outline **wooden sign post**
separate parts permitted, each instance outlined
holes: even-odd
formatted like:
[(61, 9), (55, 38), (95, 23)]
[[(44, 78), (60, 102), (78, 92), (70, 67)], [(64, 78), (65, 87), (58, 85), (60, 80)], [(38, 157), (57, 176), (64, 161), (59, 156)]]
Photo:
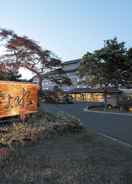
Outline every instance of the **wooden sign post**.
[(20, 115), (23, 119), (25, 115), (25, 114), (34, 113), (32, 112), (37, 112), (38, 105), (38, 92), (39, 88), (38, 85), (30, 83), (15, 82), (7, 81), (0, 81), (0, 118), (13, 116)]

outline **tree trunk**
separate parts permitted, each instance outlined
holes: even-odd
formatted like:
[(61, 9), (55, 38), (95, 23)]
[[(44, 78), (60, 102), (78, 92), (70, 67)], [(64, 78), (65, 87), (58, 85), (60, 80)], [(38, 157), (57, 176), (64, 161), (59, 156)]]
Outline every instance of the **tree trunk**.
[(42, 89), (42, 82), (43, 80), (41, 76), (39, 75), (38, 74), (39, 82), (40, 92)]
[(108, 110), (107, 109), (107, 86), (105, 86), (104, 91), (104, 111)]
[(119, 89), (119, 85), (117, 81), (116, 88), (117, 91), (116, 96), (116, 103), (119, 111), (120, 111), (119, 102), (119, 95), (118, 91)]

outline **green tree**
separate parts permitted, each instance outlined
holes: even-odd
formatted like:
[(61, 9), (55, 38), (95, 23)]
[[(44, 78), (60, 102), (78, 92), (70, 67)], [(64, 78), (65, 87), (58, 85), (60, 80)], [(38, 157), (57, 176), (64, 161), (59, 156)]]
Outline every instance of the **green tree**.
[(128, 82), (127, 78), (129, 74), (131, 77), (130, 65), (130, 61), (128, 58), (127, 50), (125, 47), (125, 43), (123, 42), (118, 42), (117, 38), (113, 39), (104, 41), (104, 44), (103, 48), (96, 50), (92, 53), (87, 53), (83, 56), (79, 70), (80, 75), (81, 77), (85, 77), (87, 83), (91, 82), (95, 85), (99, 84), (102, 87), (104, 87), (104, 94), (105, 108), (106, 110), (107, 102), (107, 87), (111, 85), (117, 89), (118, 89), (120, 85), (124, 85)]
[(129, 67), (129, 62), (127, 56), (127, 50), (125, 47), (125, 43), (123, 42), (118, 42), (117, 38), (115, 38), (111, 40), (106, 40), (104, 43), (104, 47), (100, 49), (95, 51), (95, 54), (98, 59), (101, 69), (101, 74), (104, 86), (109, 86), (110, 84), (118, 89), (119, 85), (124, 85), (124, 82), (126, 71), (128, 71)]
[(14, 72), (7, 72), (3, 71), (5, 72), (1, 71), (0, 72), (0, 80), (4, 80), (15, 81), (22, 81), (20, 79), (21, 75), (17, 72), (12, 73)]
[[(127, 81), (128, 87), (132, 87), (132, 48), (129, 48), (127, 52), (128, 62), (129, 60), (129, 67), (128, 65), (129, 68), (127, 72), (126, 73)], [(128, 71), (129, 71), (129, 72), (128, 73)]]
[(79, 69), (79, 73), (80, 77), (84, 80), (82, 80), (83, 82), (92, 86), (94, 86), (98, 84), (101, 84), (101, 80), (100, 71), (101, 73), (100, 69), (98, 59), (94, 53), (87, 52), (82, 58), (81, 63)]

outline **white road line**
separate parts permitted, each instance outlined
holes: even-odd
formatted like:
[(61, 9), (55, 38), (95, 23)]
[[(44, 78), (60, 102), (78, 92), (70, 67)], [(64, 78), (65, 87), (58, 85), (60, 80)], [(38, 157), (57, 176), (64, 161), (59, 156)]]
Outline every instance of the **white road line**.
[(132, 148), (132, 145), (128, 143), (125, 142), (113, 137), (107, 135), (102, 133), (96, 133), (99, 135), (111, 140), (118, 143), (127, 147)]

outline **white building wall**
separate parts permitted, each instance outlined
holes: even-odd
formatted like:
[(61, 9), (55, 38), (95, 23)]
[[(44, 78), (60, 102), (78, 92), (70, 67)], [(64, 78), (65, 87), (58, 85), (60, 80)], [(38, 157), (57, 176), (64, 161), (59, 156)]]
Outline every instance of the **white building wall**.
[(74, 70), (78, 69), (79, 65), (80, 67), (80, 62), (72, 64), (67, 64), (63, 65), (63, 70), (66, 72), (70, 71), (71, 69), (71, 71)]
[[(47, 79), (44, 79), (42, 82), (42, 88), (43, 90), (47, 90), (48, 88), (48, 90), (52, 90), (56, 84), (53, 82)], [(33, 78), (33, 83), (37, 83), (38, 84), (39, 83), (39, 79), (36, 77)]]
[(54, 90), (53, 89), (56, 84), (53, 82), (49, 80), (44, 79), (42, 82), (42, 89), (44, 90), (48, 90), (46, 89), (50, 90)]
[[(71, 80), (73, 85), (71, 86), (62, 85), (64, 86), (62, 88), (65, 90), (69, 90), (75, 88), (82, 88), (87, 87), (87, 86), (83, 84), (79, 84), (80, 80), (80, 79), (76, 72), (78, 68), (80, 65), (80, 60), (75, 60), (75, 64), (74, 61), (73, 59), (73, 61), (68, 63), (68, 61), (65, 65), (63, 62), (63, 69), (66, 73), (67, 75)], [(55, 83), (50, 81), (51, 80), (44, 79), (42, 83), (42, 86), (43, 90), (48, 89), (52, 90), (56, 85)], [(38, 79), (36, 78), (35, 77), (33, 81), (35, 82), (38, 82)]]

